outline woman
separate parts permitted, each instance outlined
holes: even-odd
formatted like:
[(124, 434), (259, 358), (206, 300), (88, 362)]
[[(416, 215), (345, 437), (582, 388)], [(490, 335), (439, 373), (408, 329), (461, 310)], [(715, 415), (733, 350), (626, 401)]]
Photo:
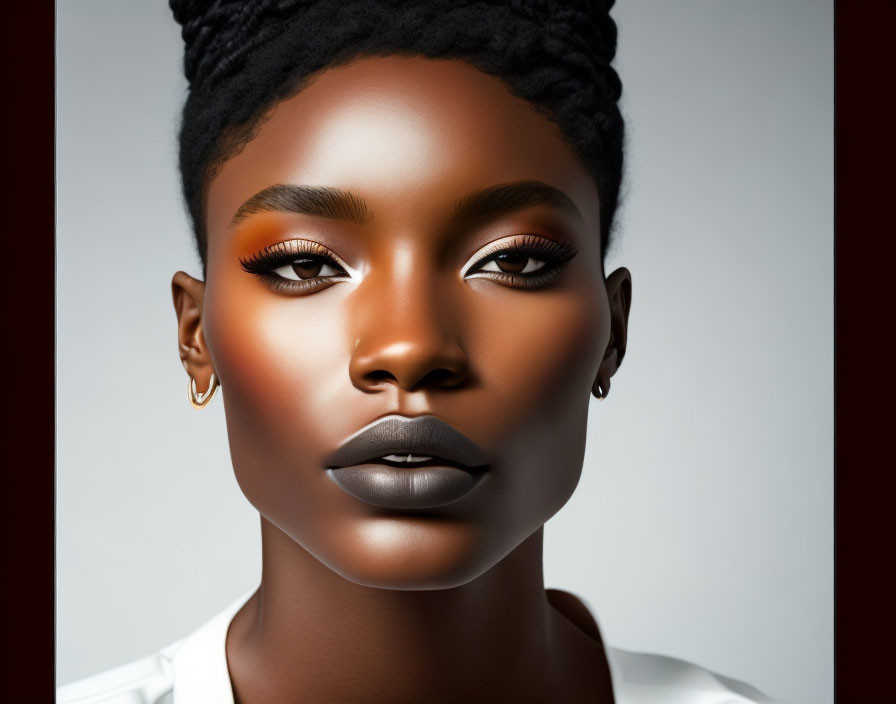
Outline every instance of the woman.
[(181, 360), (189, 375), (189, 402), (203, 409), (221, 386), (235, 476), (262, 521), (262, 584), (191, 635), (155, 655), (60, 690), (60, 701), (291, 702), (733, 702), (766, 701), (754, 689), (681, 661), (605, 647), (592, 614), (573, 594), (543, 588), (542, 525), (569, 500), (581, 473), (589, 397), (605, 398), (625, 354), (632, 282), (628, 270), (602, 271), (621, 179), (623, 124), (617, 108), (621, 85), (612, 67), (616, 28), (601, 2), (171, 2), (187, 43), (185, 66), (191, 85), (181, 130), (181, 169), (205, 281), (177, 272), (172, 282)]

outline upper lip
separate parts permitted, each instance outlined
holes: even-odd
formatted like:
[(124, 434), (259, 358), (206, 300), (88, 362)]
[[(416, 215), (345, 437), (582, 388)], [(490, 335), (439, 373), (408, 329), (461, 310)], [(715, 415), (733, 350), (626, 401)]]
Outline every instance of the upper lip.
[(411, 417), (398, 415), (390, 415), (374, 421), (350, 436), (324, 461), (327, 468), (338, 468), (359, 464), (391, 454), (415, 454), (430, 455), (470, 467), (478, 467), (486, 464), (487, 458), (485, 451), (463, 433), (446, 422), (432, 415)]

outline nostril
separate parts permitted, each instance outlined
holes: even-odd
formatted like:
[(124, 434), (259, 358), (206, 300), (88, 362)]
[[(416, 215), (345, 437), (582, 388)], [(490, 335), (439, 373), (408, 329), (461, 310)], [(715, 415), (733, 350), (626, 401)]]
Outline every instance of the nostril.
[(458, 385), (463, 380), (463, 375), (448, 369), (440, 368), (429, 371), (421, 381), (421, 385), (426, 385), (438, 388), (446, 388)]
[(393, 381), (397, 381), (397, 378), (389, 372), (385, 370), (375, 370), (365, 374), (364, 376), (369, 382), (378, 383), (389, 380)]
[(465, 371), (442, 368), (437, 368), (429, 371), (421, 377), (415, 379), (413, 375), (404, 375), (400, 378), (387, 370), (380, 369), (371, 371), (363, 375), (365, 382), (372, 387), (378, 386), (385, 382), (396, 383), (409, 391), (424, 388), (451, 388), (461, 385), (467, 376)]
[(452, 389), (463, 385), (469, 374), (469, 362), (463, 349), (458, 345), (439, 339), (409, 342), (389, 340), (378, 340), (374, 338), (365, 345), (356, 344), (349, 366), (349, 373), (353, 383), (359, 389), (370, 392), (378, 392), (390, 385), (396, 385), (406, 391), (416, 391), (424, 389)]
[[(445, 368), (432, 369), (415, 382), (408, 384), (409, 390), (423, 387), (430, 388), (450, 388), (458, 385), (463, 382), (464, 375)], [(377, 385), (383, 382), (393, 382), (400, 383), (399, 379), (391, 372), (384, 370), (375, 370), (365, 374), (363, 378), (373, 385)]]

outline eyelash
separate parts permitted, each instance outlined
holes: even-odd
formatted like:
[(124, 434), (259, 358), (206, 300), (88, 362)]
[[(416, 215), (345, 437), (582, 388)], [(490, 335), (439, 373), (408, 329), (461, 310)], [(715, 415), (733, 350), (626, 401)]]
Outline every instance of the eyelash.
[[(350, 275), (325, 247), (315, 242), (304, 240), (291, 240), (266, 247), (249, 258), (239, 260), (243, 270), (261, 277), (275, 290), (293, 293), (308, 293), (327, 287), (337, 281), (345, 280)], [(292, 264), (301, 259), (311, 260), (322, 265), (328, 265), (337, 270), (338, 274), (324, 277), (318, 276), (300, 280), (288, 279), (276, 273), (276, 269)]]
[[(571, 244), (558, 242), (534, 235), (523, 235), (513, 239), (510, 247), (502, 240), (487, 248), (485, 253), (467, 271), (467, 275), (474, 273), (477, 278), (488, 278), (520, 288), (533, 289), (545, 287), (553, 281), (563, 268), (578, 252)], [(479, 268), (492, 261), (496, 261), (496, 257), (503, 254), (513, 254), (522, 255), (544, 263), (537, 271), (526, 273), (514, 273), (490, 271), (478, 271)]]
[[(545, 287), (553, 281), (565, 265), (578, 253), (570, 243), (561, 243), (534, 235), (523, 235), (513, 239), (509, 246), (504, 239), (493, 244), (468, 268), (465, 277), (476, 273), (475, 278), (488, 278), (517, 288), (534, 289)], [(305, 240), (291, 240), (269, 246), (248, 258), (240, 258), (240, 263), (244, 271), (258, 276), (266, 281), (274, 290), (302, 294), (322, 289), (338, 281), (347, 280), (348, 272), (323, 245)], [(296, 280), (286, 278), (276, 273), (276, 269), (292, 264), (301, 258), (332, 267), (339, 272), (334, 275)], [(536, 271), (525, 273), (515, 273), (492, 271), (483, 271), (479, 269), (492, 261), (497, 261), (497, 255), (522, 255), (544, 264)]]

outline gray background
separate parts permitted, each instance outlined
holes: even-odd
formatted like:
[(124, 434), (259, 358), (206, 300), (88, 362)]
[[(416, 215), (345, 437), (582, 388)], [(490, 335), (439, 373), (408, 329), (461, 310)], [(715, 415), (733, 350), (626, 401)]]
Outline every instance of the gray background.
[[(611, 645), (675, 655), (742, 679), (785, 701), (820, 704), (833, 701), (832, 442), (833, 432), (832, 3), (818, 0), (620, 0), (614, 12), (620, 31), (619, 70), (623, 78), (629, 139), (625, 203), (608, 267), (629, 266), (634, 283), (628, 355), (606, 402), (592, 404), (585, 472), (574, 498), (546, 527), (546, 584), (578, 592), (592, 606)], [(163, 0), (64, 0), (58, 3), (57, 226), (57, 575), (58, 683), (65, 683), (149, 653), (186, 634), (260, 579), (258, 519), (232, 477), (220, 399), (198, 414), (185, 398), (186, 377), (178, 358), (169, 280), (177, 268), (200, 274), (177, 184), (175, 132), (184, 90), (179, 32)]]

